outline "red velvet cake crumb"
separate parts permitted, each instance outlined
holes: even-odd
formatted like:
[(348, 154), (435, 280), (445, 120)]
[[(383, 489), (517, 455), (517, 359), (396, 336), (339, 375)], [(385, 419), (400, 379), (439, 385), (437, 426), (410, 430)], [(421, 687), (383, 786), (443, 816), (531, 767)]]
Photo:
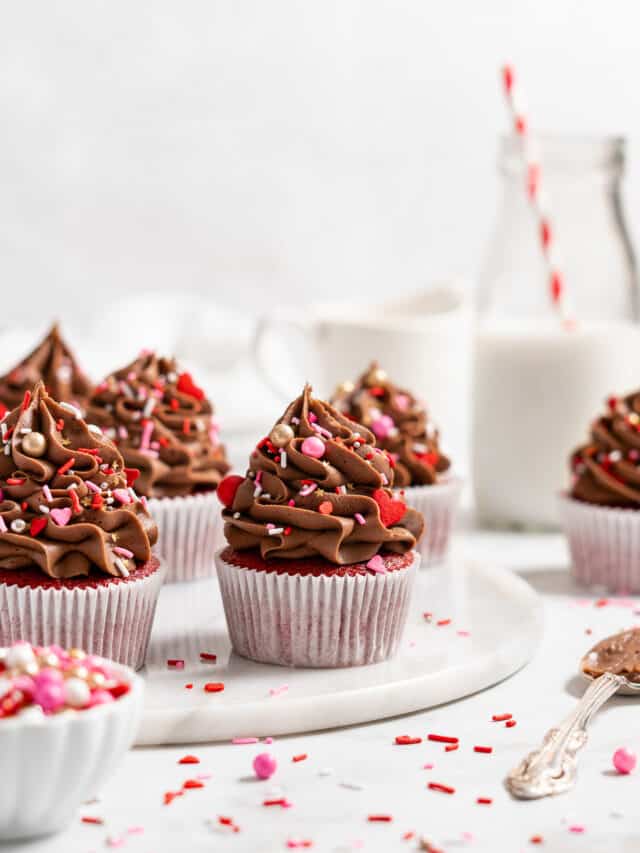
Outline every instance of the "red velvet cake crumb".
[[(370, 574), (365, 562), (342, 566), (337, 565), (319, 557), (295, 559), (273, 559), (265, 560), (257, 550), (236, 551), (229, 546), (220, 555), (224, 561), (239, 568), (269, 572), (275, 572), (279, 574), (325, 576), (347, 576), (366, 575)], [(414, 560), (413, 552), (403, 554), (387, 553), (380, 554), (387, 572), (391, 572), (405, 569), (411, 566)]]
[(134, 570), (126, 578), (107, 575), (101, 572), (93, 572), (85, 577), (76, 577), (65, 579), (55, 579), (45, 574), (37, 567), (27, 569), (23, 568), (10, 570), (6, 569), (0, 569), (0, 584), (6, 584), (10, 586), (50, 589), (75, 589), (94, 588), (108, 586), (115, 584), (125, 584), (138, 581), (151, 575), (157, 571), (160, 565), (157, 557), (151, 557), (151, 559)]

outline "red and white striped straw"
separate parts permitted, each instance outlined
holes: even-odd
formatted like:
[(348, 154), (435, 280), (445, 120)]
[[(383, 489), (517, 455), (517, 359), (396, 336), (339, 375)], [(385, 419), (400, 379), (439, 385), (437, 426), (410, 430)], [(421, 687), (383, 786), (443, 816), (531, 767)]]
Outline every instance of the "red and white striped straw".
[(553, 306), (564, 321), (569, 321), (565, 283), (559, 269), (556, 242), (549, 212), (549, 195), (542, 189), (540, 159), (530, 131), (530, 127), (523, 107), (521, 89), (516, 83), (516, 78), (513, 66), (505, 65), (502, 70), (502, 77), (507, 104), (512, 118), (514, 131), (520, 142), (522, 157), (525, 168), (527, 196), (537, 217), (540, 243), (548, 274), (549, 295)]

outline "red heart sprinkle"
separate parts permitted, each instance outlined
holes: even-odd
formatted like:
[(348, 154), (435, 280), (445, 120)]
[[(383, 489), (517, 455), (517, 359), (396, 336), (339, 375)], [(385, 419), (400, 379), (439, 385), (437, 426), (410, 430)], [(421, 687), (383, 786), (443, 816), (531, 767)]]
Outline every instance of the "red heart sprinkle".
[(197, 386), (194, 382), (190, 373), (185, 372), (179, 375), (176, 386), (179, 391), (198, 400), (204, 399), (204, 390)]
[(46, 527), (47, 523), (47, 518), (38, 517), (31, 520), (30, 531), (31, 536), (35, 537)]
[(403, 501), (394, 499), (383, 489), (376, 489), (371, 496), (378, 505), (379, 509), (380, 518), (384, 526), (388, 528), (399, 522), (404, 516), (408, 507)]
[(228, 475), (219, 483), (216, 492), (217, 495), (222, 504), (226, 507), (231, 507), (235, 499), (236, 492), (244, 480), (243, 476), (237, 475)]
[(126, 477), (127, 487), (131, 487), (135, 482), (140, 475), (140, 470), (135, 468), (126, 468), (124, 469)]
[(318, 507), (318, 511), (322, 514), (331, 514), (333, 510), (332, 502), (328, 501), (323, 501)]

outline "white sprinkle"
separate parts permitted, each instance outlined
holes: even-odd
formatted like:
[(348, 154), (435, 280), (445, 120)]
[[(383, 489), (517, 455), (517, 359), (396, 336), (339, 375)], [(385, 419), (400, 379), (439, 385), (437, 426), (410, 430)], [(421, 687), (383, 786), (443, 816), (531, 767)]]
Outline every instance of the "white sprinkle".
[(197, 418), (194, 422), (197, 431), (201, 432), (205, 431), (205, 426), (202, 420)]
[(105, 499), (105, 503), (109, 504), (107, 505), (112, 505), (114, 502), (114, 498), (112, 497), (108, 497)]
[(21, 434), (27, 434), (31, 432), (32, 431), (31, 428), (27, 427), (24, 427), (20, 429)]
[(113, 562), (116, 567), (120, 573), (122, 577), (129, 577), (129, 572), (123, 560), (119, 557), (115, 557)]
[(128, 491), (134, 502), (137, 502), (139, 499), (133, 487), (128, 487)]
[(279, 535), (283, 533), (285, 528), (281, 527), (274, 527), (268, 530), (268, 535)]
[(282, 450), (281, 449), (280, 456), (281, 458), (280, 465), (282, 469), (286, 469), (287, 465), (287, 456), (286, 451)]
[(232, 517), (235, 519), (239, 519), (240, 517), (240, 512), (236, 511), (237, 512), (234, 512)]
[(19, 519), (14, 519), (11, 523), (11, 530), (17, 533), (22, 533), (26, 528), (26, 523), (23, 519), (17, 518)]
[(322, 777), (326, 777), (332, 775), (333, 775), (334, 771), (333, 768), (325, 767), (327, 768), (322, 768), (318, 771), (318, 775)]
[(103, 433), (102, 429), (97, 425), (95, 424), (88, 423), (87, 428), (89, 431), (99, 435), (102, 435)]
[(614, 450), (609, 453), (609, 460), (612, 462), (617, 462), (621, 460), (622, 458), (622, 453), (618, 450)]
[(254, 491), (254, 498), (260, 496), (263, 490), (261, 484), (256, 482), (256, 483)]
[(4, 452), (6, 456), (10, 455), (11, 449), (11, 447), (9, 443), (6, 443), (4, 447)]
[(7, 431), (7, 426), (4, 422), (0, 424), (0, 434), (4, 440), (5, 435)]
[(361, 444), (361, 443), (356, 441), (355, 443), (354, 441), (353, 447), (356, 449), (360, 448)]
[(294, 416), (294, 417), (291, 418), (291, 423), (295, 424), (293, 425), (297, 425), (300, 423), (300, 419)]
[(149, 418), (153, 411), (156, 405), (156, 401), (153, 397), (149, 397), (146, 402), (144, 407), (143, 412), (145, 418)]
[(44, 514), (48, 514), (50, 512), (50, 508), (48, 506), (44, 505), (39, 505), (38, 509), (39, 509), (40, 512)]
[(0, 514), (0, 533), (4, 533), (7, 532), (7, 528), (3, 518)]
[(108, 482), (104, 481), (100, 484), (100, 489), (103, 490), (108, 490), (109, 486)]
[(316, 483), (311, 483), (303, 485), (299, 492), (300, 497), (305, 497), (311, 494), (318, 487)]
[(65, 402), (61, 402), (59, 406), (72, 414), (74, 418), (78, 419), (82, 419), (82, 412), (75, 406), (69, 403)]
[(78, 488), (78, 484), (75, 482), (73, 483), (72, 483), (67, 487), (66, 488), (67, 491), (70, 491)]
[(389, 484), (389, 482), (388, 478), (384, 472), (381, 472), (381, 477), (382, 481), (385, 486)]
[(344, 780), (339, 783), (341, 787), (346, 788), (352, 790), (363, 790), (364, 786), (362, 784), (352, 781)]

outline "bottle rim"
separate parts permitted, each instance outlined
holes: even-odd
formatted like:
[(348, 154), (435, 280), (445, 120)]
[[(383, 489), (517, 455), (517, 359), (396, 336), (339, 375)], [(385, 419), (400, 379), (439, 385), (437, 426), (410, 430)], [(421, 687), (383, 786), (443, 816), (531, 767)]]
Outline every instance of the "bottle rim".
[[(542, 132), (529, 137), (530, 154), (535, 162), (540, 162), (543, 172), (579, 173), (590, 170), (621, 170), (625, 165), (627, 140), (623, 135), (602, 135), (546, 133)], [(499, 170), (509, 174), (521, 174), (524, 170), (524, 163), (522, 153), (522, 138), (515, 133), (499, 135)]]

